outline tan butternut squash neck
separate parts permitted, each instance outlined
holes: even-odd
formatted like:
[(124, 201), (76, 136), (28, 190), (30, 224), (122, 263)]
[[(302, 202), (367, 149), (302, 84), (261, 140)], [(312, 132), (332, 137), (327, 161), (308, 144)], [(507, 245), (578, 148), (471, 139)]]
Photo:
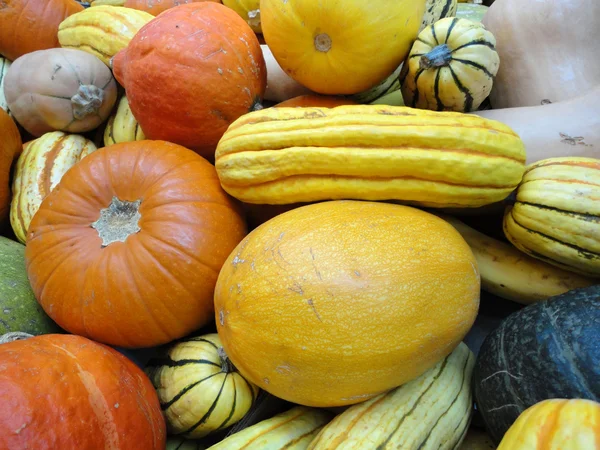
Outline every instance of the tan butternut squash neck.
[(95, 222), (91, 224), (92, 228), (96, 229), (100, 238), (102, 239), (102, 247), (105, 247), (115, 242), (125, 242), (128, 236), (140, 231), (139, 220), (141, 216), (139, 209), (142, 200), (137, 200), (133, 202), (127, 201), (123, 201), (114, 196), (108, 207), (101, 210), (99, 219)]
[(81, 120), (90, 115), (98, 114), (103, 102), (104, 94), (104, 90), (94, 85), (81, 85), (76, 94), (72, 96), (71, 100), (72, 104), (73, 116), (76, 120)]

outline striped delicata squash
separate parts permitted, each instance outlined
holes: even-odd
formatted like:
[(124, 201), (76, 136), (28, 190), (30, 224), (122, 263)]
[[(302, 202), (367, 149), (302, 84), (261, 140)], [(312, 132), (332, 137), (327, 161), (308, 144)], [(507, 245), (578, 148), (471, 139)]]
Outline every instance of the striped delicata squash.
[(600, 277), (600, 159), (577, 157), (557, 157), (539, 161), (528, 166), (523, 179), (516, 192), (516, 201), (512, 207), (507, 208), (504, 218), (504, 232), (509, 241), (522, 251), (536, 258), (570, 271), (594, 277)]
[(144, 134), (139, 124), (133, 115), (128, 102), (126, 95), (123, 95), (120, 100), (116, 109), (110, 117), (104, 130), (103, 138), (105, 147), (116, 143), (137, 141), (146, 139)]
[(349, 408), (326, 425), (308, 447), (309, 450), (335, 450), (393, 449), (455, 450), (466, 435), (471, 419), (473, 404), (470, 386), (475, 357), (465, 343), (461, 343), (452, 353), (418, 378), (395, 389)]
[(401, 74), (402, 95), (407, 106), (430, 110), (468, 112), (476, 110), (490, 93), (500, 62), (496, 47), (496, 39), (480, 22), (467, 19), (453, 17), (443, 19), (424, 29), (419, 35), (412, 47)]
[(148, 364), (146, 371), (157, 391), (166, 420), (169, 434), (190, 438), (200, 438), (236, 423), (246, 414), (256, 399), (259, 389), (240, 375), (226, 355), (217, 334), (213, 333), (198, 337), (191, 337), (178, 342), (171, 346), (166, 355), (152, 360)]
[(380, 105), (350, 105), (333, 108), (269, 108), (244, 115), (232, 124), (219, 142), (216, 152), (216, 167), (222, 187), (231, 195), (247, 203), (282, 204), (337, 199), (392, 200), (432, 207), (477, 207), (503, 200), (511, 193), (521, 180), (525, 165), (525, 150), (522, 141), (510, 128), (499, 122), (461, 113), (428, 111), (411, 108)]
[(457, 0), (426, 0), (425, 12), (423, 17), (422, 24), (419, 30), (419, 32), (428, 26), (446, 17), (453, 17), (456, 13), (458, 4)]

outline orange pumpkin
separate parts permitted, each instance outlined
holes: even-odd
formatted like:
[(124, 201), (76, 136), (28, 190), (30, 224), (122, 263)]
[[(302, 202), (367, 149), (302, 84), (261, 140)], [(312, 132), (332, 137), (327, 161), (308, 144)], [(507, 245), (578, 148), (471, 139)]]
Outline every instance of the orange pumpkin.
[(234, 11), (221, 4), (210, 2), (184, 4), (170, 9), (140, 29), (127, 47), (115, 56), (113, 63), (115, 77), (125, 88), (131, 109), (148, 139), (164, 140), (185, 146), (212, 160), (217, 143), (229, 125), (237, 118), (248, 112), (259, 108), (266, 88), (266, 72), (264, 59), (256, 36), (247, 23)]
[(42, 202), (29, 227), (26, 249), (27, 272), (36, 297), (49, 316), (67, 331), (109, 344), (124, 347), (149, 347), (169, 342), (186, 335), (212, 320), (214, 288), (221, 265), (246, 233), (246, 227), (237, 204), (221, 189), (214, 166), (190, 150), (164, 141), (136, 141), (109, 146), (90, 154), (67, 172), (56, 187)]
[(58, 26), (66, 17), (83, 10), (83, 6), (73, 0), (3, 0), (0, 4), (0, 54), (12, 61), (25, 54), (38, 50), (60, 47), (58, 39)]
[(70, 335), (48, 334), (0, 344), (0, 400), (3, 406), (0, 416), (0, 449), (103, 449), (124, 450), (136, 449), (161, 450), (165, 448), (166, 426), (161, 411), (157, 394), (150, 381), (139, 367), (115, 350), (82, 337)]
[(203, 1), (221, 3), (221, 0), (125, 0), (124, 6), (130, 8), (145, 11), (155, 16), (168, 9), (184, 4), (198, 2), (205, 2)]
[(0, 223), (4, 222), (8, 215), (10, 204), (11, 193), (10, 188), (10, 175), (12, 164), (22, 150), (22, 140), (18, 129), (14, 121), (4, 110), (0, 108)]
[(302, 95), (286, 100), (275, 105), (277, 107), (322, 107), (331, 108), (344, 105), (353, 105), (358, 103), (354, 101), (343, 97), (310, 94)]

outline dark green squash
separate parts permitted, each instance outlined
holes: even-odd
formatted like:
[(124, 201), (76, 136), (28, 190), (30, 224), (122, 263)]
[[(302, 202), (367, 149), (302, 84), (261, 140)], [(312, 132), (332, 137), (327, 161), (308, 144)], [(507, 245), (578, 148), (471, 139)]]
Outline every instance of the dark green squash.
[(580, 398), (600, 401), (600, 285), (572, 290), (544, 301), (530, 305), (508, 316), (501, 325), (486, 337), (478, 355), (473, 376), (474, 392), (478, 408), (489, 434), (498, 443), (511, 425), (525, 409), (543, 400), (553, 398)]

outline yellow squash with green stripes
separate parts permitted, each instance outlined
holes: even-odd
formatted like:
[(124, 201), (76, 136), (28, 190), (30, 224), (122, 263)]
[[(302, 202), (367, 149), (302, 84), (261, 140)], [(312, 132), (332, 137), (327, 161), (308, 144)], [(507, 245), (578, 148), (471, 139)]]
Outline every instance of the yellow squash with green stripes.
[(61, 47), (77, 49), (88, 52), (102, 60), (106, 65), (110, 65), (110, 59), (119, 51), (127, 46), (129, 42), (141, 27), (154, 18), (154, 16), (144, 11), (119, 6), (102, 5), (91, 7), (68, 17), (59, 25), (58, 38)]
[(231, 195), (247, 203), (264, 204), (284, 204), (334, 199), (392, 200), (432, 207), (477, 207), (503, 200), (511, 193), (521, 180), (525, 165), (525, 151), (523, 143), (514, 131), (502, 123), (471, 115), (449, 112), (438, 112), (382, 105), (350, 105), (333, 108), (269, 108), (244, 115), (231, 125), (218, 144), (215, 164), (222, 187)]
[(146, 139), (144, 134), (139, 124), (133, 115), (128, 102), (127, 98), (124, 94), (120, 100), (116, 109), (110, 117), (104, 130), (103, 140), (105, 147), (117, 143), (138, 141)]
[(295, 406), (289, 410), (262, 421), (228, 437), (220, 442), (208, 448), (207, 450), (301, 450), (306, 450), (317, 434), (332, 418), (332, 414), (326, 410), (302, 406)]
[(471, 390), (471, 379), (476, 356), (462, 342), (453, 352), (421, 376), (393, 390), (351, 407), (339, 415), (323, 428), (309, 446), (308, 450), (340, 450), (395, 449), (450, 450), (456, 449), (466, 434), (471, 420), (473, 405)]
[(600, 159), (577, 157), (557, 157), (539, 161), (528, 166), (522, 181), (517, 190), (515, 203), (507, 209), (504, 218), (504, 232), (508, 240), (522, 251), (534, 257), (570, 271), (594, 277), (600, 277)]
[(431, 25), (440, 20), (447, 17), (452, 17), (456, 14), (458, 1), (456, 0), (426, 0), (425, 12), (423, 17), (422, 24), (419, 30), (419, 32), (428, 26)]
[(259, 389), (242, 377), (226, 356), (217, 333), (187, 338), (172, 345), (163, 356), (151, 360), (145, 370), (157, 391), (170, 435), (196, 439), (231, 426), (240, 420), (250, 409), (257, 397)]

